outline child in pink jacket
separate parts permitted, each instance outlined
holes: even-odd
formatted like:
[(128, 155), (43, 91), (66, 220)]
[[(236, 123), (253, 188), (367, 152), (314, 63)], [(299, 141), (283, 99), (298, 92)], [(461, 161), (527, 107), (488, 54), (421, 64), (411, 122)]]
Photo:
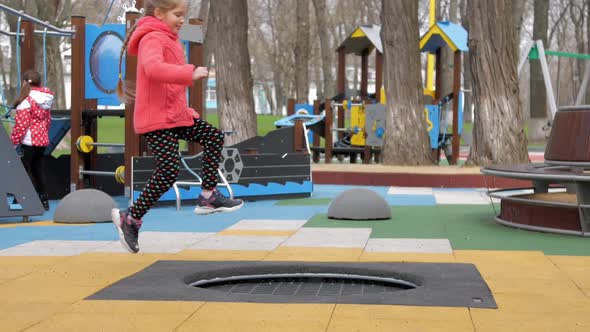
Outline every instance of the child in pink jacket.
[(28, 70), (23, 74), (20, 94), (13, 105), (16, 109), (15, 122), (10, 138), (13, 144), (16, 146), (20, 145), (22, 149), (22, 162), (31, 177), (32, 182), (43, 205), (45, 210), (49, 210), (48, 197), (46, 193), (46, 187), (43, 168), (44, 152), (49, 143), (49, 130), (51, 122), (51, 109), (54, 97), (53, 93), (47, 88), (41, 86), (41, 77), (40, 73), (34, 70)]
[(150, 208), (175, 183), (180, 167), (179, 140), (198, 142), (203, 148), (202, 166), (203, 172), (202, 192), (198, 198), (195, 213), (200, 214), (235, 211), (243, 205), (243, 201), (230, 199), (224, 196), (216, 189), (217, 181), (217, 171), (221, 158), (224, 136), (220, 130), (200, 119), (198, 113), (187, 106), (186, 89), (194, 80), (205, 79), (208, 75), (207, 67), (195, 67), (185, 62), (185, 56), (178, 35), (179, 30), (184, 23), (188, 7), (187, 0), (144, 0), (144, 15), (128, 33), (123, 48), (121, 58), (126, 48), (128, 55), (138, 55), (137, 76), (135, 92), (123, 90), (122, 81), (119, 82), (118, 92), (121, 97), (135, 94), (134, 127), (136, 133), (144, 135), (148, 145), (154, 156), (157, 166), (139, 197), (128, 210), (113, 209), (112, 214), (113, 223), (117, 226), (121, 243), (130, 252), (135, 253), (139, 251), (138, 236), (142, 218)]

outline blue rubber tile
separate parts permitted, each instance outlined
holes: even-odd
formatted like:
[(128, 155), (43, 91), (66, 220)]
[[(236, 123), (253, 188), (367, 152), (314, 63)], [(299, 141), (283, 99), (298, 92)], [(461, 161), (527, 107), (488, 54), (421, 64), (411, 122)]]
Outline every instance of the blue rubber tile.
[(396, 206), (436, 206), (436, 200), (434, 195), (389, 195), (385, 198), (389, 205)]

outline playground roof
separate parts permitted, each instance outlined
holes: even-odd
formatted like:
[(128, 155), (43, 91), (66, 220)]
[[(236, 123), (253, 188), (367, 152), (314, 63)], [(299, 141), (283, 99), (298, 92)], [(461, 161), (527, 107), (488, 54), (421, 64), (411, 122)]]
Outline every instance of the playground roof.
[(467, 42), (468, 40), (468, 33), (462, 26), (451, 22), (441, 21), (433, 25), (424, 35), (420, 40), (420, 49), (422, 52), (435, 53), (440, 48), (447, 44), (455, 53), (456, 51), (467, 52), (468, 50)]
[(380, 35), (381, 26), (377, 25), (361, 25), (356, 28), (347, 39), (345, 39), (337, 49), (338, 50), (344, 48), (346, 53), (353, 53), (360, 56), (365, 51), (372, 52), (372, 50), (376, 48), (382, 54), (382, 47)]

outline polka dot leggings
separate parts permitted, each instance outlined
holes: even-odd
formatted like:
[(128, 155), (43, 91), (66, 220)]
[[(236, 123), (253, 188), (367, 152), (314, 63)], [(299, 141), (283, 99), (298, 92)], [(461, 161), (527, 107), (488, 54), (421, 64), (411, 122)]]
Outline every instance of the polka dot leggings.
[(146, 141), (156, 160), (156, 168), (143, 190), (129, 211), (130, 215), (137, 220), (141, 220), (151, 207), (164, 193), (170, 189), (176, 180), (180, 170), (179, 139), (198, 143), (203, 147), (202, 166), (202, 188), (209, 191), (217, 186), (217, 171), (221, 157), (221, 151), (223, 147), (224, 137), (222, 132), (208, 123), (197, 118), (194, 125), (190, 127), (181, 127), (155, 131), (144, 134)]

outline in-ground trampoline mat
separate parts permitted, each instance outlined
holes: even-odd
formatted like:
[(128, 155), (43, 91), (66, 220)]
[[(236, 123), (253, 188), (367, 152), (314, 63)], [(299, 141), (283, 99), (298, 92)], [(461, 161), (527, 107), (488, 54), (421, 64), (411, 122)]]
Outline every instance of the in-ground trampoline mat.
[(158, 261), (145, 269), (91, 295), (87, 300), (138, 300), (285, 303), (335, 303), (358, 304), (385, 304), (460, 307), (497, 308), (493, 295), (475, 266), (471, 264), (447, 263), (344, 263), (264, 262), (247, 261), (231, 262), (209, 261)]

